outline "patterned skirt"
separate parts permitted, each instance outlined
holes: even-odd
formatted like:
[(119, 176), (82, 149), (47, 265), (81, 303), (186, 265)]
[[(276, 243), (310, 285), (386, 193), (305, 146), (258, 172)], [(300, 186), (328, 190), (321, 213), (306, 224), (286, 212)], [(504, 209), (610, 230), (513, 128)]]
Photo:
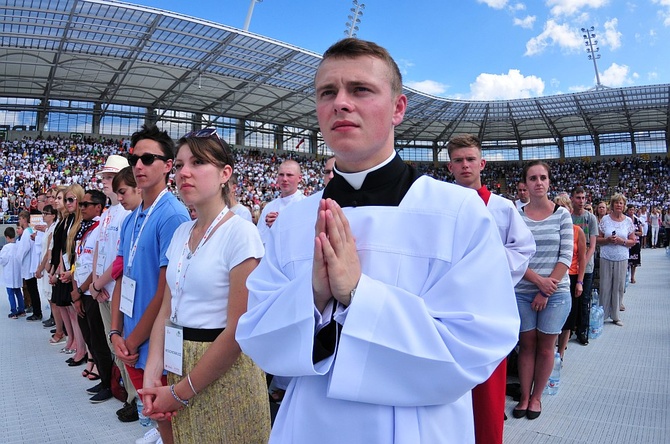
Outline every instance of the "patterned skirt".
[[(172, 420), (173, 435), (175, 444), (199, 443), (246, 444), (265, 444), (269, 441), (270, 425), (270, 416), (266, 381), (264, 372), (246, 355), (241, 354), (228, 371), (218, 379), (189, 400), (190, 406), (180, 411)], [(168, 385), (176, 384), (189, 373), (211, 344), (207, 342), (183, 341), (183, 378), (168, 371)]]

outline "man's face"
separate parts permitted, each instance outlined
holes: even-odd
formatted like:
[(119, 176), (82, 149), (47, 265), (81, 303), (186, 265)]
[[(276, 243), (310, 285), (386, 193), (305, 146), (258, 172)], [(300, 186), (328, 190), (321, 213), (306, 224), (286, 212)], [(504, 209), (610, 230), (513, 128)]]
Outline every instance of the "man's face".
[[(143, 190), (149, 190), (153, 188), (161, 187), (165, 186), (165, 178), (172, 168), (172, 160), (164, 161), (160, 159), (154, 159), (150, 165), (145, 165), (142, 160), (138, 160), (137, 164), (133, 167), (133, 171), (138, 187)], [(159, 143), (150, 139), (144, 139), (137, 142), (132, 153), (138, 156), (145, 154), (154, 154), (163, 156), (164, 154)]]
[(404, 95), (394, 95), (391, 90), (391, 76), (389, 68), (382, 60), (368, 56), (352, 58), (330, 58), (323, 61), (317, 72), (315, 79), (316, 95), (316, 111), (320, 127), (324, 140), (336, 155), (339, 171), (350, 172), (361, 171), (377, 165), (385, 160), (392, 154), (394, 145), (394, 127), (402, 122), (406, 108), (407, 100)]
[(468, 188), (475, 189), (481, 188), (481, 172), (485, 166), (485, 160), (481, 158), (481, 154), (477, 147), (466, 147), (453, 150), (450, 156), (450, 160), (447, 166), (449, 170), (454, 176), (457, 184)]
[(579, 215), (583, 212), (586, 201), (585, 193), (575, 193), (571, 198), (572, 205), (573, 207), (574, 213)]
[(107, 172), (100, 175), (100, 180), (102, 184), (102, 190), (105, 195), (110, 196), (114, 194), (112, 187), (112, 182), (115, 175), (116, 174), (112, 173)]
[(524, 183), (518, 183), (516, 189), (517, 193), (517, 197), (521, 202), (525, 203), (529, 202), (529, 195), (527, 187), (528, 186)]
[(93, 204), (91, 195), (87, 193), (84, 197), (84, 201), (78, 203), (81, 210), (82, 218), (85, 220), (91, 220), (95, 217), (100, 215), (101, 211), (101, 205), (97, 204)]
[(334, 172), (335, 158), (331, 156), (326, 162), (324, 166), (323, 177), (324, 185), (327, 185), (329, 182), (334, 176)]
[(277, 178), (277, 183), (280, 189), (282, 197), (290, 196), (296, 192), (301, 179), (299, 168), (296, 164), (291, 163), (280, 165)]
[(47, 196), (44, 194), (37, 196), (37, 204), (36, 208), (41, 212), (42, 212), (47, 202), (46, 203)]

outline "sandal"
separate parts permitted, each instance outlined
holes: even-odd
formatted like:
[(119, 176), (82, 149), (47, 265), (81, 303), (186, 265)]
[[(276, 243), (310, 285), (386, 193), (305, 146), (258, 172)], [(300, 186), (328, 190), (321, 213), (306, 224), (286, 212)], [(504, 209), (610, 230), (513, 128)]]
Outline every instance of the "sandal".
[[(88, 358), (86, 368), (82, 373), (82, 377), (88, 377), (91, 373), (95, 365), (93, 359)], [(89, 367), (90, 364), (90, 369)]]

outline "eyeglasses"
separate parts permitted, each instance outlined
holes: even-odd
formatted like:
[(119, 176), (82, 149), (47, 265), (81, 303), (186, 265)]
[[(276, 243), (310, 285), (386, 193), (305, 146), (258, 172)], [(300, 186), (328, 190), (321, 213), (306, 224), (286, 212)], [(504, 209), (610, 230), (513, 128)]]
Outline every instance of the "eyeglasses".
[(93, 202), (84, 201), (79, 203), (79, 206), (83, 208), (87, 208), (89, 206), (99, 205), (97, 203)]
[(142, 160), (143, 165), (148, 166), (154, 163), (155, 159), (158, 159), (166, 162), (171, 159), (165, 156), (151, 153), (145, 153), (140, 156), (133, 154), (129, 155), (127, 159), (131, 167), (135, 167), (138, 162), (138, 160)]
[(77, 198), (75, 197), (68, 197), (64, 199), (64, 201), (71, 204), (75, 202), (76, 202)]

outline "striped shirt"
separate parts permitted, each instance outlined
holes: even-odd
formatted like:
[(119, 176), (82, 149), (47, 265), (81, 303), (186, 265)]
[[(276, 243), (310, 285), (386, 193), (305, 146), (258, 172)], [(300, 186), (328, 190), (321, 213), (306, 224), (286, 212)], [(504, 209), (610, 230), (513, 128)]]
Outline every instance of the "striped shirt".
[[(559, 262), (569, 267), (572, 261), (573, 249), (573, 225), (571, 215), (565, 208), (557, 207), (553, 213), (544, 220), (536, 221), (527, 217), (523, 210), (519, 211), (534, 237), (536, 245), (536, 253), (531, 259), (528, 267), (541, 276), (548, 277)], [(536, 293), (540, 290), (535, 284), (523, 278), (515, 287), (515, 291), (519, 293)], [(571, 287), (567, 271), (559, 283), (557, 292), (569, 292)]]

